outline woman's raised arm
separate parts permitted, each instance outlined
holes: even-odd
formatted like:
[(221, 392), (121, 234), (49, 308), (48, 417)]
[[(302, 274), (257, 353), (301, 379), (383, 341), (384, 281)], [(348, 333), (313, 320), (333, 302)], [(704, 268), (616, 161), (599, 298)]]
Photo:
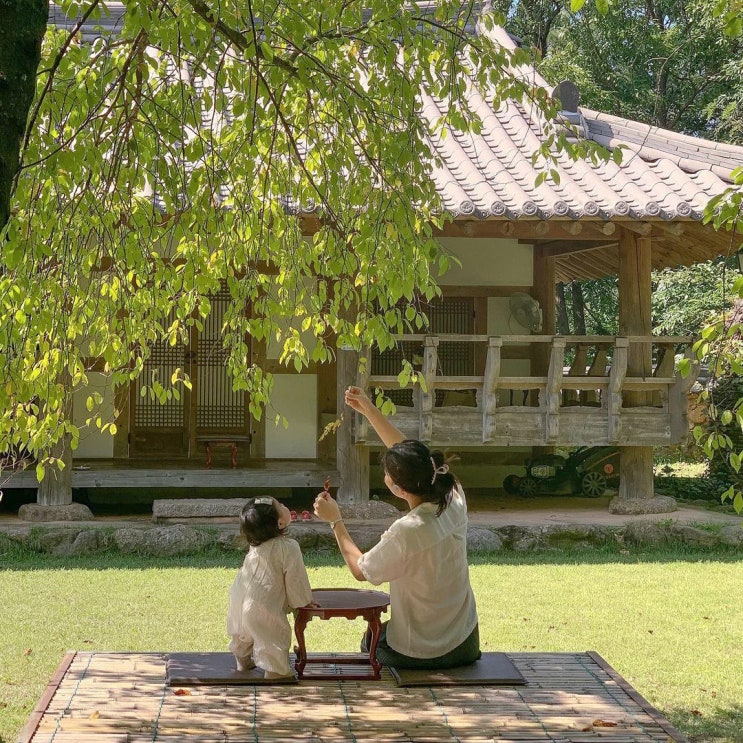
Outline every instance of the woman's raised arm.
[(372, 426), (384, 444), (388, 448), (404, 440), (403, 434), (382, 413), (369, 398), (361, 388), (354, 386), (349, 386), (345, 392), (345, 403), (350, 407), (364, 416)]

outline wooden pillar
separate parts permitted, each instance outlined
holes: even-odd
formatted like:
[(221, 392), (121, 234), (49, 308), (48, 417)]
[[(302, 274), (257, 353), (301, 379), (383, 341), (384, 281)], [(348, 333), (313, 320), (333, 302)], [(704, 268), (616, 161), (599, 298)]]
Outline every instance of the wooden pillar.
[[(556, 304), (555, 281), (554, 258), (545, 256), (542, 249), (536, 246), (533, 249), (533, 274), (531, 295), (539, 302), (542, 312), (542, 328), (541, 333), (545, 335), (554, 335), (556, 327)], [(537, 376), (545, 376), (549, 374), (552, 355), (552, 348), (550, 343), (533, 343), (530, 351), (531, 361), (531, 374)], [(532, 447), (533, 456), (555, 452), (553, 445)], [(554, 430), (557, 420), (548, 413), (548, 417)], [(550, 440), (550, 433), (546, 430), (546, 441)]]
[[(538, 301), (542, 310), (542, 334), (554, 335), (556, 326), (556, 304), (554, 258), (544, 256), (543, 251), (536, 246), (533, 251), (533, 275), (531, 295)], [(531, 354), (531, 373), (535, 375), (546, 375), (549, 369), (551, 350), (548, 344), (541, 343), (532, 345)]]
[[(651, 307), (651, 241), (649, 237), (641, 237), (624, 229), (619, 245), (619, 336), (652, 335)], [(620, 476), (619, 499), (650, 499), (654, 495), (653, 472), (653, 447), (623, 446), (620, 450)], [(651, 344), (630, 343), (627, 357), (627, 377), (652, 377)], [(625, 407), (646, 405), (645, 393), (623, 392), (623, 403)]]
[(345, 406), (344, 398), (347, 387), (356, 384), (358, 371), (358, 353), (352, 350), (345, 350), (339, 347), (337, 353), (337, 409), (339, 417), (342, 413), (342, 420), (337, 430), (337, 465), (340, 477), (338, 500), (342, 506), (359, 506), (369, 502), (369, 448), (364, 444), (356, 444), (354, 440), (354, 420), (356, 413)]
[[(649, 237), (641, 237), (625, 230), (619, 246), (619, 336), (652, 335), (651, 301), (651, 241)], [(631, 343), (629, 347), (627, 375), (638, 377), (652, 377), (652, 344)], [(626, 392), (623, 400), (627, 407), (647, 405), (646, 393), (638, 392)]]
[(638, 446), (619, 446), (620, 456), (620, 478), (618, 499), (652, 499), (654, 495), (653, 470), (653, 448)]

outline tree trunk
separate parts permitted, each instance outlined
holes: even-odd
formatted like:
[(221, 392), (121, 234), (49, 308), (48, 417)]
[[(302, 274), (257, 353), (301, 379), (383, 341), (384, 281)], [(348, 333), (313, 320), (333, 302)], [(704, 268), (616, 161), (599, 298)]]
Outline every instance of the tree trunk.
[(6, 225), (10, 216), (11, 195), (20, 160), (20, 151), (26, 130), (27, 122), (35, 91), (37, 71), (41, 55), (41, 45), (47, 25), (49, 7), (48, 0), (0, 0), (0, 230)]
[(572, 309), (574, 333), (577, 335), (586, 335), (585, 312), (585, 306), (582, 285), (577, 281), (573, 281), (570, 285), (572, 296)]
[(556, 302), (557, 324), (557, 333), (560, 335), (570, 335), (570, 328), (567, 309), (565, 291), (565, 284), (562, 282), (558, 282), (556, 286)]

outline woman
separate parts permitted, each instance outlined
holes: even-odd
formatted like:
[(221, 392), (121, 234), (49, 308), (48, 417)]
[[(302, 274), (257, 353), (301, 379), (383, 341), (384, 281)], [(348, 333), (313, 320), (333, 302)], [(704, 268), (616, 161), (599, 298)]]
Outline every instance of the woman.
[(360, 551), (346, 529), (337, 502), (326, 493), (319, 493), (314, 504), (315, 515), (330, 524), (348, 568), (358, 581), (366, 580), (375, 585), (390, 582), (391, 619), (383, 625), (376, 655), (381, 662), (393, 667), (440, 669), (471, 663), (480, 657), (478, 623), (474, 596), (470, 585), (466, 550), (467, 514), (465, 498), (458, 481), (449, 470), (441, 451), (431, 451), (420, 441), (404, 439), (401, 433), (358, 387), (349, 387), (345, 394), (345, 403), (366, 417), (387, 448), (382, 457), (385, 484), (393, 494), (409, 503), (410, 511), (391, 525), (377, 545), (365, 554)]

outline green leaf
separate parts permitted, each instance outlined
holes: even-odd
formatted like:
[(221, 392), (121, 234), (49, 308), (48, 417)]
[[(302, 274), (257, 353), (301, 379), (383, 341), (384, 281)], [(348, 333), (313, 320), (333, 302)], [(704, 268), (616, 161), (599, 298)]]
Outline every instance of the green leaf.
[(274, 51), (271, 45), (265, 41), (260, 42), (260, 47), (262, 55), (266, 61), (271, 62), (274, 58)]

